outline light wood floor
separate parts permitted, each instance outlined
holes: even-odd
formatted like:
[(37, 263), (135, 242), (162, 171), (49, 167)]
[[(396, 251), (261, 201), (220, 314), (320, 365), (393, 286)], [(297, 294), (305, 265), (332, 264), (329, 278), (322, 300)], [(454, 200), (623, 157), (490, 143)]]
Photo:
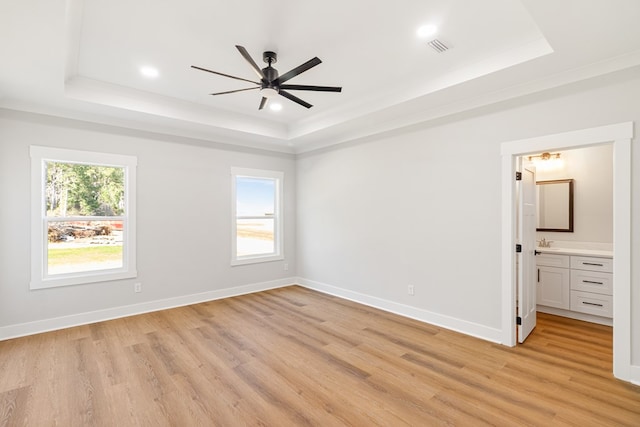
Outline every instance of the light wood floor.
[(351, 425), (355, 426), (516, 425), (640, 426), (640, 388), (612, 378), (612, 331), (609, 327), (540, 314), (537, 328), (525, 344), (511, 349), (295, 286), (270, 291), (0, 342), (0, 426), (198, 426), (307, 426)]

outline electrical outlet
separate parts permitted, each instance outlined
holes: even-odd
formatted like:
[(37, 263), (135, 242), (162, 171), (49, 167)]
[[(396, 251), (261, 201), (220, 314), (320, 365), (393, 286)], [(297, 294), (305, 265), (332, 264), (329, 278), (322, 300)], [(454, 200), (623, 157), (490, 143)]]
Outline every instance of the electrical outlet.
[(284, 263), (283, 267), (284, 269), (284, 271), (288, 271), (289, 269), (289, 265), (288, 263)]
[(414, 285), (408, 285), (408, 294), (410, 295), (414, 295), (415, 292)]
[(134, 286), (134, 291), (135, 293), (139, 293), (142, 292), (142, 284), (140, 283), (135, 283)]

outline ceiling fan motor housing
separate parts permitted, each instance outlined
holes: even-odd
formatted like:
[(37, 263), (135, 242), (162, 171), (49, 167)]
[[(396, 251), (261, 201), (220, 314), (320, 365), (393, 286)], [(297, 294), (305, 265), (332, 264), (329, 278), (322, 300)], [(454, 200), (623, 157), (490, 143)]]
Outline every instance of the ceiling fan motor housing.
[(277, 80), (279, 76), (278, 71), (274, 68), (270, 66), (269, 66), (262, 69), (263, 73), (264, 73), (265, 79), (262, 79), (261, 84), (262, 88), (269, 87), (267, 88), (272, 88), (276, 87), (272, 84), (275, 80)]

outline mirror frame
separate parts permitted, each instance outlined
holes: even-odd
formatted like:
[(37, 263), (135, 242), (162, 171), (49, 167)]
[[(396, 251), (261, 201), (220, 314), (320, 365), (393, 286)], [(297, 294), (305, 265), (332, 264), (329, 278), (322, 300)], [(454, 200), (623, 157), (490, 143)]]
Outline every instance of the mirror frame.
[(569, 201), (568, 199), (569, 207), (569, 224), (568, 228), (536, 228), (536, 231), (563, 232), (574, 232), (574, 186), (573, 179), (564, 179), (560, 180), (537, 181), (535, 185), (545, 185), (554, 184), (569, 183)]

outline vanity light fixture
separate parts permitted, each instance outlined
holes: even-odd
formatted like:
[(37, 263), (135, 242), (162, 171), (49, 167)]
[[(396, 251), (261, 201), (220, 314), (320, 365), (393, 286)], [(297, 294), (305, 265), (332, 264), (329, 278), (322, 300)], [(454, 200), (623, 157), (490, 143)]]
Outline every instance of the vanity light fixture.
[(542, 170), (547, 170), (560, 169), (564, 166), (564, 162), (561, 158), (561, 153), (556, 153), (544, 152), (539, 155), (528, 156), (528, 160), (533, 163), (538, 168)]
[(538, 158), (542, 160), (542, 161), (551, 160), (552, 158), (559, 159), (560, 159), (561, 153), (554, 153), (544, 152), (543, 154), (528, 157), (529, 161), (535, 161), (534, 159)]

